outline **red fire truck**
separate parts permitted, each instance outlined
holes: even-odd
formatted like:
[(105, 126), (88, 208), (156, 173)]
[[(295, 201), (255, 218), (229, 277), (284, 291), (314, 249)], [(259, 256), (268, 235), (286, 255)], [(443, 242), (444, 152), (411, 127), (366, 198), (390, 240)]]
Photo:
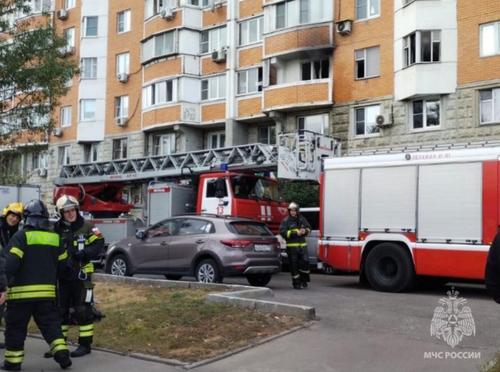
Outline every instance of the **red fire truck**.
[(376, 290), (392, 292), (398, 292), (410, 289), (418, 276), (453, 278), (484, 279), (485, 263), (489, 247), (500, 225), (500, 147), (484, 147), (431, 151), (424, 151), (364, 156), (351, 156), (326, 159), (321, 180), (321, 235), (318, 248), (318, 258), (335, 269), (344, 271), (357, 272)]

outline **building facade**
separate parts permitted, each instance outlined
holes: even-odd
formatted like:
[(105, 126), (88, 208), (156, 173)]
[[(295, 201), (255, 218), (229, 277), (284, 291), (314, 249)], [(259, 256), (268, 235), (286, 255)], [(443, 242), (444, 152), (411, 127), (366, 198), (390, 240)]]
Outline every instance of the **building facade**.
[(57, 30), (67, 38), (66, 57), (80, 62), (80, 72), (69, 84), (70, 88), (54, 115), (57, 125), (49, 137), (47, 152), (26, 152), (22, 168), (30, 182), (43, 184), (48, 193), (63, 164), (95, 162), (174, 153), (257, 142), (274, 144), (278, 133), (305, 129), (332, 135), (341, 139), (347, 153), (384, 148), (500, 140), (500, 3), (495, 0), (466, 1), (460, 0), (133, 0), (56, 0), (51, 2), (52, 19)]

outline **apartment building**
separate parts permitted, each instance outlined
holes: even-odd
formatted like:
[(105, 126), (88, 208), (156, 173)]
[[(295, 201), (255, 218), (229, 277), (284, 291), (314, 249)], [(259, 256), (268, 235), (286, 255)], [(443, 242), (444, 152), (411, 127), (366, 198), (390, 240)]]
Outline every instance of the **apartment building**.
[(275, 144), (277, 133), (305, 129), (340, 137), (347, 152), (425, 144), (500, 140), (500, 3), (495, 0), (472, 2), (461, 0), (133, 0), (54, 0), (50, 6), (57, 31), (66, 36), (68, 43), (64, 53), (80, 63), (80, 72), (69, 84), (70, 88), (54, 115), (57, 125), (50, 136), (47, 154), (33, 153), (44, 161), (25, 161), (26, 169), (47, 166), (48, 172), (28, 172), (29, 181), (45, 184), (47, 192), (64, 164), (116, 160), (256, 142)]

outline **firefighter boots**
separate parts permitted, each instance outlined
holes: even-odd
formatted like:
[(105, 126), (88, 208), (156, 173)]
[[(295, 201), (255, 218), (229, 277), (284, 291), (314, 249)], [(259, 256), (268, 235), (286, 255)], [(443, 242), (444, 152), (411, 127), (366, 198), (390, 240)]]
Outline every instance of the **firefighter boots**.
[(81, 357), (87, 354), (90, 354), (91, 352), (91, 347), (88, 345), (79, 345), (76, 350), (70, 353), (71, 357)]

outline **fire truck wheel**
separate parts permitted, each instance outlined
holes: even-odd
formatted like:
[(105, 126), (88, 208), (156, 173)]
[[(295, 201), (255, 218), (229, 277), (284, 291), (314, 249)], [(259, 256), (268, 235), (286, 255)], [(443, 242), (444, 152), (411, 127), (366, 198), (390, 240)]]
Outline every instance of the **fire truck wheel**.
[(411, 289), (415, 281), (415, 273), (412, 260), (407, 250), (398, 244), (386, 242), (375, 246), (369, 253), (366, 259), (365, 267), (365, 271), (367, 279), (370, 284), (375, 290), (387, 292), (400, 292)]
[(123, 254), (118, 254), (113, 256), (107, 264), (106, 268), (106, 272), (113, 275), (120, 276), (131, 276), (130, 267), (128, 260)]
[(253, 275), (247, 275), (247, 281), (248, 281), (250, 285), (260, 287), (265, 286), (270, 282), (271, 278), (271, 274), (257, 274)]
[(195, 271), (195, 276), (198, 282), (211, 283), (222, 283), (222, 277), (219, 268), (216, 262), (212, 259), (202, 259), (197, 265)]
[(182, 275), (172, 275), (166, 274), (164, 275), (166, 279), (171, 280), (180, 280), (182, 277)]

